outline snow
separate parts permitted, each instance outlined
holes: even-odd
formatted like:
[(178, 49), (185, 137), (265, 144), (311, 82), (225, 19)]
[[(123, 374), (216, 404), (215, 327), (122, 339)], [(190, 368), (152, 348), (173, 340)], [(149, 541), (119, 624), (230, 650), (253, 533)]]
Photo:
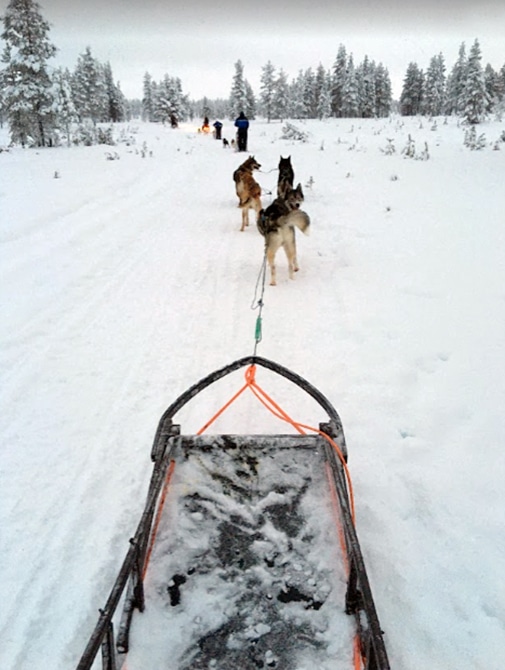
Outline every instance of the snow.
[[(275, 191), (278, 157), (290, 155), (311, 219), (311, 236), (297, 235), (299, 270), (293, 282), (288, 279), (286, 258), (277, 254), (277, 287), (265, 286), (262, 338), (257, 352), (301, 374), (331, 400), (343, 420), (356, 499), (357, 528), (392, 668), (417, 669), (499, 670), (505, 642), (505, 589), (501, 572), (505, 554), (504, 513), (505, 289), (505, 145), (492, 149), (504, 126), (493, 120), (479, 126), (488, 143), (480, 152), (464, 147), (464, 130), (456, 119), (393, 119), (292, 122), (309, 134), (306, 143), (280, 139), (282, 124), (252, 121), (248, 147), (263, 166), (257, 178), (265, 191)], [(0, 153), (0, 289), (2, 298), (0, 509), (1, 554), (0, 666), (9, 670), (75, 667), (122, 561), (144, 505), (151, 470), (150, 451), (157, 423), (165, 408), (190, 385), (213, 370), (253, 352), (256, 311), (251, 310), (263, 256), (263, 242), (253, 222), (242, 234), (232, 174), (244, 158), (187, 124), (177, 129), (135, 122), (123, 131), (119, 145), (35, 150), (14, 149)], [(243, 395), (208, 431), (250, 434), (290, 431), (262, 408), (252, 394)], [(204, 392), (177, 415), (184, 434), (194, 434), (244, 381), (239, 371)], [(310, 398), (261, 368), (256, 379), (295, 420), (313, 425), (326, 418)], [(427, 141), (430, 159), (416, 160), (401, 154), (411, 135), (419, 158)], [(231, 124), (225, 121), (223, 137), (231, 138)], [(385, 154), (389, 138), (397, 152)]]

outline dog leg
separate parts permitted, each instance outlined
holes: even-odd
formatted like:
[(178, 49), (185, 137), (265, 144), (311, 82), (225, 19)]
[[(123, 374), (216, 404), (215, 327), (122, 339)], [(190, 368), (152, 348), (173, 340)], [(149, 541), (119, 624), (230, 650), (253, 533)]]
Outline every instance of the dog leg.
[(241, 225), (240, 231), (244, 231), (245, 227), (249, 225), (249, 218), (248, 211), (249, 213), (249, 208), (245, 206), (244, 206), (240, 209), (242, 209), (242, 227)]
[(287, 257), (288, 263), (289, 278), (294, 280), (294, 272), (297, 272), (299, 270), (297, 262), (296, 251), (295, 234), (293, 228), (290, 232), (290, 238), (284, 242), (284, 249)]
[(275, 258), (276, 250), (267, 249), (267, 261), (270, 267), (270, 274), (271, 278), (270, 283), (271, 287), (276, 285), (276, 275)]

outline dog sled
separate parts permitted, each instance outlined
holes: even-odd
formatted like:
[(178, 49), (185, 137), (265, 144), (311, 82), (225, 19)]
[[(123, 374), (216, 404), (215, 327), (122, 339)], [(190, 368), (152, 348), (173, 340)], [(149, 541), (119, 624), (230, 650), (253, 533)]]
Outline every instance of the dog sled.
[[(222, 670), (363, 668), (367, 670), (389, 670), (389, 664), (380, 625), (354, 523), (352, 487), (348, 473), (344, 433), (338, 413), (322, 393), (303, 378), (273, 361), (254, 355), (233, 362), (197, 382), (174, 401), (160, 419), (150, 455), (154, 464), (144, 509), (116, 579), (76, 670), (100, 668), (104, 670), (166, 668), (170, 670)], [(280, 418), (294, 426), (298, 434), (252, 435), (204, 435), (209, 426), (246, 388), (250, 390)], [(246, 368), (244, 387), (195, 435), (184, 435), (173, 417), (191, 400), (210, 385), (240, 368)], [(285, 378), (313, 398), (326, 415), (316, 430), (294, 422), (258, 385), (255, 378), (257, 365)]]

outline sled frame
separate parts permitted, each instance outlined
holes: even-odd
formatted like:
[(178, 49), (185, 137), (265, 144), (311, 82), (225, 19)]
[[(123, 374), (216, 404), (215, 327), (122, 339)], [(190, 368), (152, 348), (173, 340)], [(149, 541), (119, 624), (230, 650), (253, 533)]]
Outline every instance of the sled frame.
[[(342, 423), (336, 410), (322, 393), (302, 377), (277, 363), (265, 358), (253, 355), (239, 359), (209, 374), (180, 395), (164, 412), (158, 424), (151, 451), (151, 458), (154, 464), (144, 510), (117, 577), (103, 609), (99, 610), (98, 620), (77, 666), (77, 670), (90, 670), (100, 650), (102, 651), (102, 670), (118, 670), (121, 666), (129, 647), (129, 631), (134, 609), (141, 611), (145, 609), (143, 579), (146, 556), (157, 503), (173, 457), (174, 446), (180, 433), (180, 427), (172, 421), (176, 413), (198, 394), (216, 381), (245, 366), (256, 365), (266, 368), (284, 377), (303, 390), (315, 400), (327, 414), (327, 421), (320, 424), (319, 428), (336, 442), (347, 461), (347, 454)], [(324, 440), (325, 459), (329, 466), (337, 498), (349, 569), (345, 601), (345, 612), (355, 617), (361, 655), (365, 670), (390, 670), (386, 649), (364, 561), (353, 520), (343, 465), (330, 444)], [(117, 637), (114, 633), (113, 618), (122, 599), (123, 607)], [(274, 442), (276, 436), (269, 436)]]

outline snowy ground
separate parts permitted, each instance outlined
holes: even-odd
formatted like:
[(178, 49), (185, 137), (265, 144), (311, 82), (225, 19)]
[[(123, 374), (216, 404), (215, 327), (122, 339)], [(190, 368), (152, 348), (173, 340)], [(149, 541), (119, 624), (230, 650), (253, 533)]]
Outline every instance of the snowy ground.
[[(264, 167), (258, 179), (265, 190), (275, 191), (278, 156), (291, 154), (296, 178), (305, 188), (305, 208), (312, 220), (310, 236), (297, 235), (300, 272), (289, 282), (285, 257), (278, 255), (278, 287), (266, 287), (261, 354), (304, 376), (332, 401), (343, 419), (356, 498), (357, 527), (392, 667), (404, 670), (500, 670), (505, 647), (504, 520), (505, 286), (505, 144), (497, 151), (491, 146), (505, 128), (496, 120), (480, 126), (489, 144), (479, 152), (463, 147), (464, 131), (455, 120), (395, 119), (294, 123), (310, 134), (306, 143), (281, 140), (281, 123), (252, 122), (248, 147)], [(144, 504), (151, 467), (149, 452), (160, 415), (175, 397), (207, 373), (253, 351), (256, 312), (251, 310), (264, 247), (254, 224), (240, 234), (240, 217), (231, 174), (244, 158), (188, 125), (178, 129), (132, 123), (119, 146), (0, 152), (0, 288), (2, 304), (1, 358), (0, 569), (0, 666), (6, 670), (62, 670), (75, 667), (122, 560)], [(238, 433), (287, 432), (250, 397), (243, 397), (210, 431)], [(177, 416), (187, 434), (194, 433), (243, 381), (240, 371), (204, 393)], [(325, 418), (301, 393), (260, 368), (256, 380), (297, 420), (314, 424)], [(419, 156), (428, 142), (429, 161), (402, 156), (410, 132)], [(393, 156), (383, 153), (390, 141), (397, 148)], [(231, 125), (226, 122), (222, 136), (231, 138)]]

